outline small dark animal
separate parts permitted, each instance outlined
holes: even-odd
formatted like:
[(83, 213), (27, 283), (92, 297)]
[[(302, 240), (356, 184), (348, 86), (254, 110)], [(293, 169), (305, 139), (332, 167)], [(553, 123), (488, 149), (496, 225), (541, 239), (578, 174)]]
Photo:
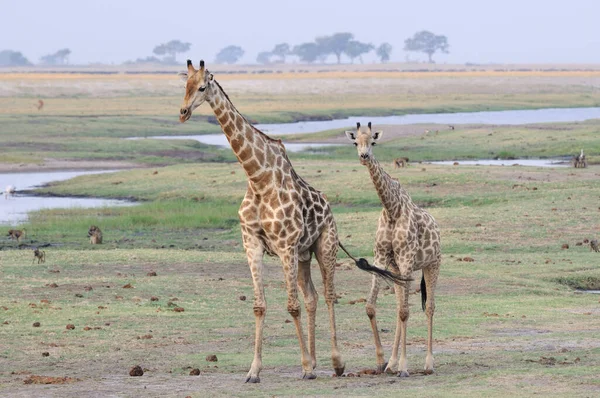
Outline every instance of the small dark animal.
[(587, 168), (587, 161), (582, 148), (580, 154), (574, 157), (573, 157), (572, 161), (573, 167), (578, 168)]
[(402, 168), (407, 166), (409, 161), (409, 158), (405, 157), (399, 157), (394, 160), (393, 163), (394, 168)]
[(102, 232), (99, 227), (93, 225), (89, 228), (88, 232), (88, 236), (90, 239), (90, 244), (102, 244)]
[(8, 236), (12, 239), (16, 240), (20, 243), (22, 238), (25, 237), (26, 233), (26, 231), (25, 229), (21, 230), (16, 230), (10, 229), (8, 232), (7, 236)]
[(453, 130), (456, 128), (452, 125), (447, 126), (452, 130)]
[(37, 258), (38, 262), (38, 264), (43, 263), (45, 263), (45, 251), (41, 250), (40, 251), (37, 247), (34, 251), (34, 258), (32, 262), (32, 264), (34, 263), (36, 258)]
[(600, 252), (598, 242), (598, 240), (594, 240), (596, 239), (590, 241), (590, 250), (596, 252)]
[(38, 111), (42, 109), (44, 105), (44, 101), (40, 99), (38, 102), (37, 107)]

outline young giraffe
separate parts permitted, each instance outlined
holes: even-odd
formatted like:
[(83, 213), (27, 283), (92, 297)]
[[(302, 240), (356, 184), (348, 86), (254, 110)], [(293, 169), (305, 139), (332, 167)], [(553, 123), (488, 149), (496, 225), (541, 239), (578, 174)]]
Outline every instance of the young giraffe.
[[(426, 313), (428, 322), (427, 351), (425, 365), (425, 374), (433, 373), (434, 364), (432, 349), (432, 336), (433, 318), (435, 306), (434, 297), (441, 259), (439, 229), (434, 219), (430, 214), (413, 203), (408, 193), (398, 182), (385, 172), (379, 162), (373, 156), (372, 148), (382, 135), (380, 130), (372, 134), (370, 121), (367, 132), (361, 132), (359, 122), (356, 131), (345, 131), (347, 136), (357, 148), (361, 164), (367, 167), (383, 206), (379, 219), (374, 250), (374, 265), (384, 268), (390, 267), (396, 272), (408, 280), (413, 271), (422, 270), (421, 291), (423, 309)], [(409, 376), (406, 355), (406, 333), (409, 314), (408, 298), (410, 281), (395, 287), (398, 314), (396, 330), (392, 352), (389, 362), (386, 367), (376, 319), (376, 302), (381, 279), (374, 275), (371, 289), (367, 300), (366, 311), (370, 320), (376, 346), (378, 371), (398, 372), (398, 376), (405, 377)], [(398, 360), (398, 347), (399, 343), (402, 349)]]
[[(313, 253), (319, 264), (323, 280), (331, 330), (332, 360), (336, 375), (342, 375), (345, 367), (338, 349), (335, 324), (334, 303), (336, 298), (334, 283), (338, 239), (335, 221), (328, 203), (323, 195), (298, 176), (292, 166), (281, 140), (274, 140), (251, 125), (245, 117), (240, 114), (213, 76), (204, 66), (204, 61), (200, 61), (200, 69), (196, 70), (189, 59), (187, 63), (188, 72), (180, 74), (186, 84), (186, 92), (180, 112), (180, 121), (185, 123), (191, 116), (193, 111), (205, 101), (209, 103), (248, 179), (248, 188), (239, 210), (239, 215), (244, 247), (252, 275), (254, 291), (255, 337), (254, 359), (245, 382), (260, 383), (259, 374), (262, 368), (262, 340), (266, 308), (263, 281), (263, 254), (276, 255), (282, 260), (288, 297), (287, 309), (293, 318), (300, 346), (303, 378), (316, 379), (315, 328), (315, 321), (318, 295), (311, 279), (311, 258)], [(298, 289), (302, 292), (308, 317), (308, 348), (304, 338), (301, 322)], [(360, 268), (381, 274), (383, 270), (370, 266), (364, 266), (360, 259), (357, 264)], [(383, 276), (395, 279), (393, 274), (386, 272)]]

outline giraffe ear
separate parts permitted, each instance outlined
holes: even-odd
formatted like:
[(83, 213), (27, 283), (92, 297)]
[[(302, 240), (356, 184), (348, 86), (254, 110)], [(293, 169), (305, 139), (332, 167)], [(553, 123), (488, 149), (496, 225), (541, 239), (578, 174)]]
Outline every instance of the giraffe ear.
[(178, 72), (178, 77), (179, 77), (181, 81), (186, 82), (187, 82), (188, 78), (188, 74), (184, 72), (180, 72), (179, 74)]
[(372, 136), (374, 141), (375, 141), (379, 140), (382, 136), (383, 135), (383, 131), (375, 131)]
[(353, 142), (355, 141), (356, 137), (355, 132), (353, 131), (345, 131), (345, 134), (348, 139)]

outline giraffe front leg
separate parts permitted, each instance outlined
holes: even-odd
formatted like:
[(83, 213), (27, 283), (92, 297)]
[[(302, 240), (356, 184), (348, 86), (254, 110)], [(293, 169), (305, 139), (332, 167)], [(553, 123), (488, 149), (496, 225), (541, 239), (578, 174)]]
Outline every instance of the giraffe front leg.
[(297, 246), (285, 251), (280, 257), (283, 263), (284, 272), (288, 294), (287, 309), (289, 313), (292, 317), (296, 328), (297, 338), (298, 338), (301, 352), (301, 362), (303, 370), (303, 379), (315, 379), (316, 375), (313, 370), (312, 364), (312, 360), (308, 351), (302, 328), (301, 319), (301, 313), (300, 304), (298, 298), (298, 259)]
[[(407, 366), (406, 345), (407, 325), (409, 317), (408, 294), (410, 286), (410, 282), (406, 282), (405, 286), (396, 285), (395, 288), (398, 307), (396, 332), (395, 336), (393, 357), (397, 359), (398, 349), (400, 346), (400, 357), (397, 361), (397, 377), (409, 377), (408, 367)], [(393, 363), (391, 359), (389, 363)]]
[[(406, 281), (405, 285), (394, 285), (397, 304), (397, 317), (396, 328), (391, 356), (385, 371), (388, 373), (395, 373), (400, 377), (408, 377), (409, 375), (407, 367), (406, 348), (406, 336), (407, 324), (409, 316), (408, 298), (408, 294), (410, 287), (410, 282)], [(400, 348), (400, 358), (398, 358), (398, 352)]]
[[(376, 350), (377, 373), (381, 373), (386, 370), (387, 364), (384, 358), (384, 353), (377, 324), (376, 311), (376, 303), (381, 282), (381, 278), (375, 275), (373, 275), (371, 287), (366, 304), (366, 313), (370, 321)], [(374, 252), (374, 265), (380, 267), (388, 263), (388, 258), (385, 253), (387, 247), (381, 246), (384, 241), (383, 236), (385, 231), (379, 230), (377, 234), (377, 243)]]
[(264, 250), (258, 241), (253, 241), (245, 238), (244, 240), (248, 261), (252, 275), (254, 292), (254, 301), (253, 310), (255, 317), (255, 335), (254, 358), (246, 378), (246, 382), (253, 383), (259, 383), (260, 379), (259, 374), (262, 369), (262, 349), (264, 322), (266, 313), (266, 301), (264, 293), (263, 276), (263, 262), (262, 264)]
[(371, 325), (374, 341), (376, 348), (376, 353), (377, 373), (381, 373), (385, 371), (387, 364), (385, 363), (383, 347), (382, 346), (376, 319), (376, 304), (380, 283), (380, 278), (373, 274), (371, 289), (368, 296), (366, 306), (366, 313), (369, 319)]

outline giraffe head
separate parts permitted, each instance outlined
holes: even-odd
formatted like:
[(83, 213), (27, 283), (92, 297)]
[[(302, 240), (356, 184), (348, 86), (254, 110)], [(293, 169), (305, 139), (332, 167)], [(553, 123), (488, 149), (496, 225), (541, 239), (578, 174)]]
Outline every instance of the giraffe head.
[(179, 120), (182, 123), (188, 120), (192, 116), (192, 111), (202, 104), (207, 98), (210, 91), (209, 88), (213, 81), (213, 76), (209, 71), (205, 69), (204, 61), (200, 60), (200, 69), (196, 70), (193, 66), (191, 60), (187, 60), (188, 73), (179, 73), (180, 78), (186, 83), (186, 88), (184, 100), (180, 112)]
[(365, 132), (360, 130), (360, 123), (357, 123), (357, 128), (356, 132), (352, 131), (345, 131), (347, 138), (354, 143), (357, 148), (359, 157), (361, 164), (365, 165), (369, 163), (373, 159), (372, 148), (381, 137), (384, 133), (382, 131), (378, 131), (372, 132), (371, 127), (371, 121), (368, 124), (368, 130)]

